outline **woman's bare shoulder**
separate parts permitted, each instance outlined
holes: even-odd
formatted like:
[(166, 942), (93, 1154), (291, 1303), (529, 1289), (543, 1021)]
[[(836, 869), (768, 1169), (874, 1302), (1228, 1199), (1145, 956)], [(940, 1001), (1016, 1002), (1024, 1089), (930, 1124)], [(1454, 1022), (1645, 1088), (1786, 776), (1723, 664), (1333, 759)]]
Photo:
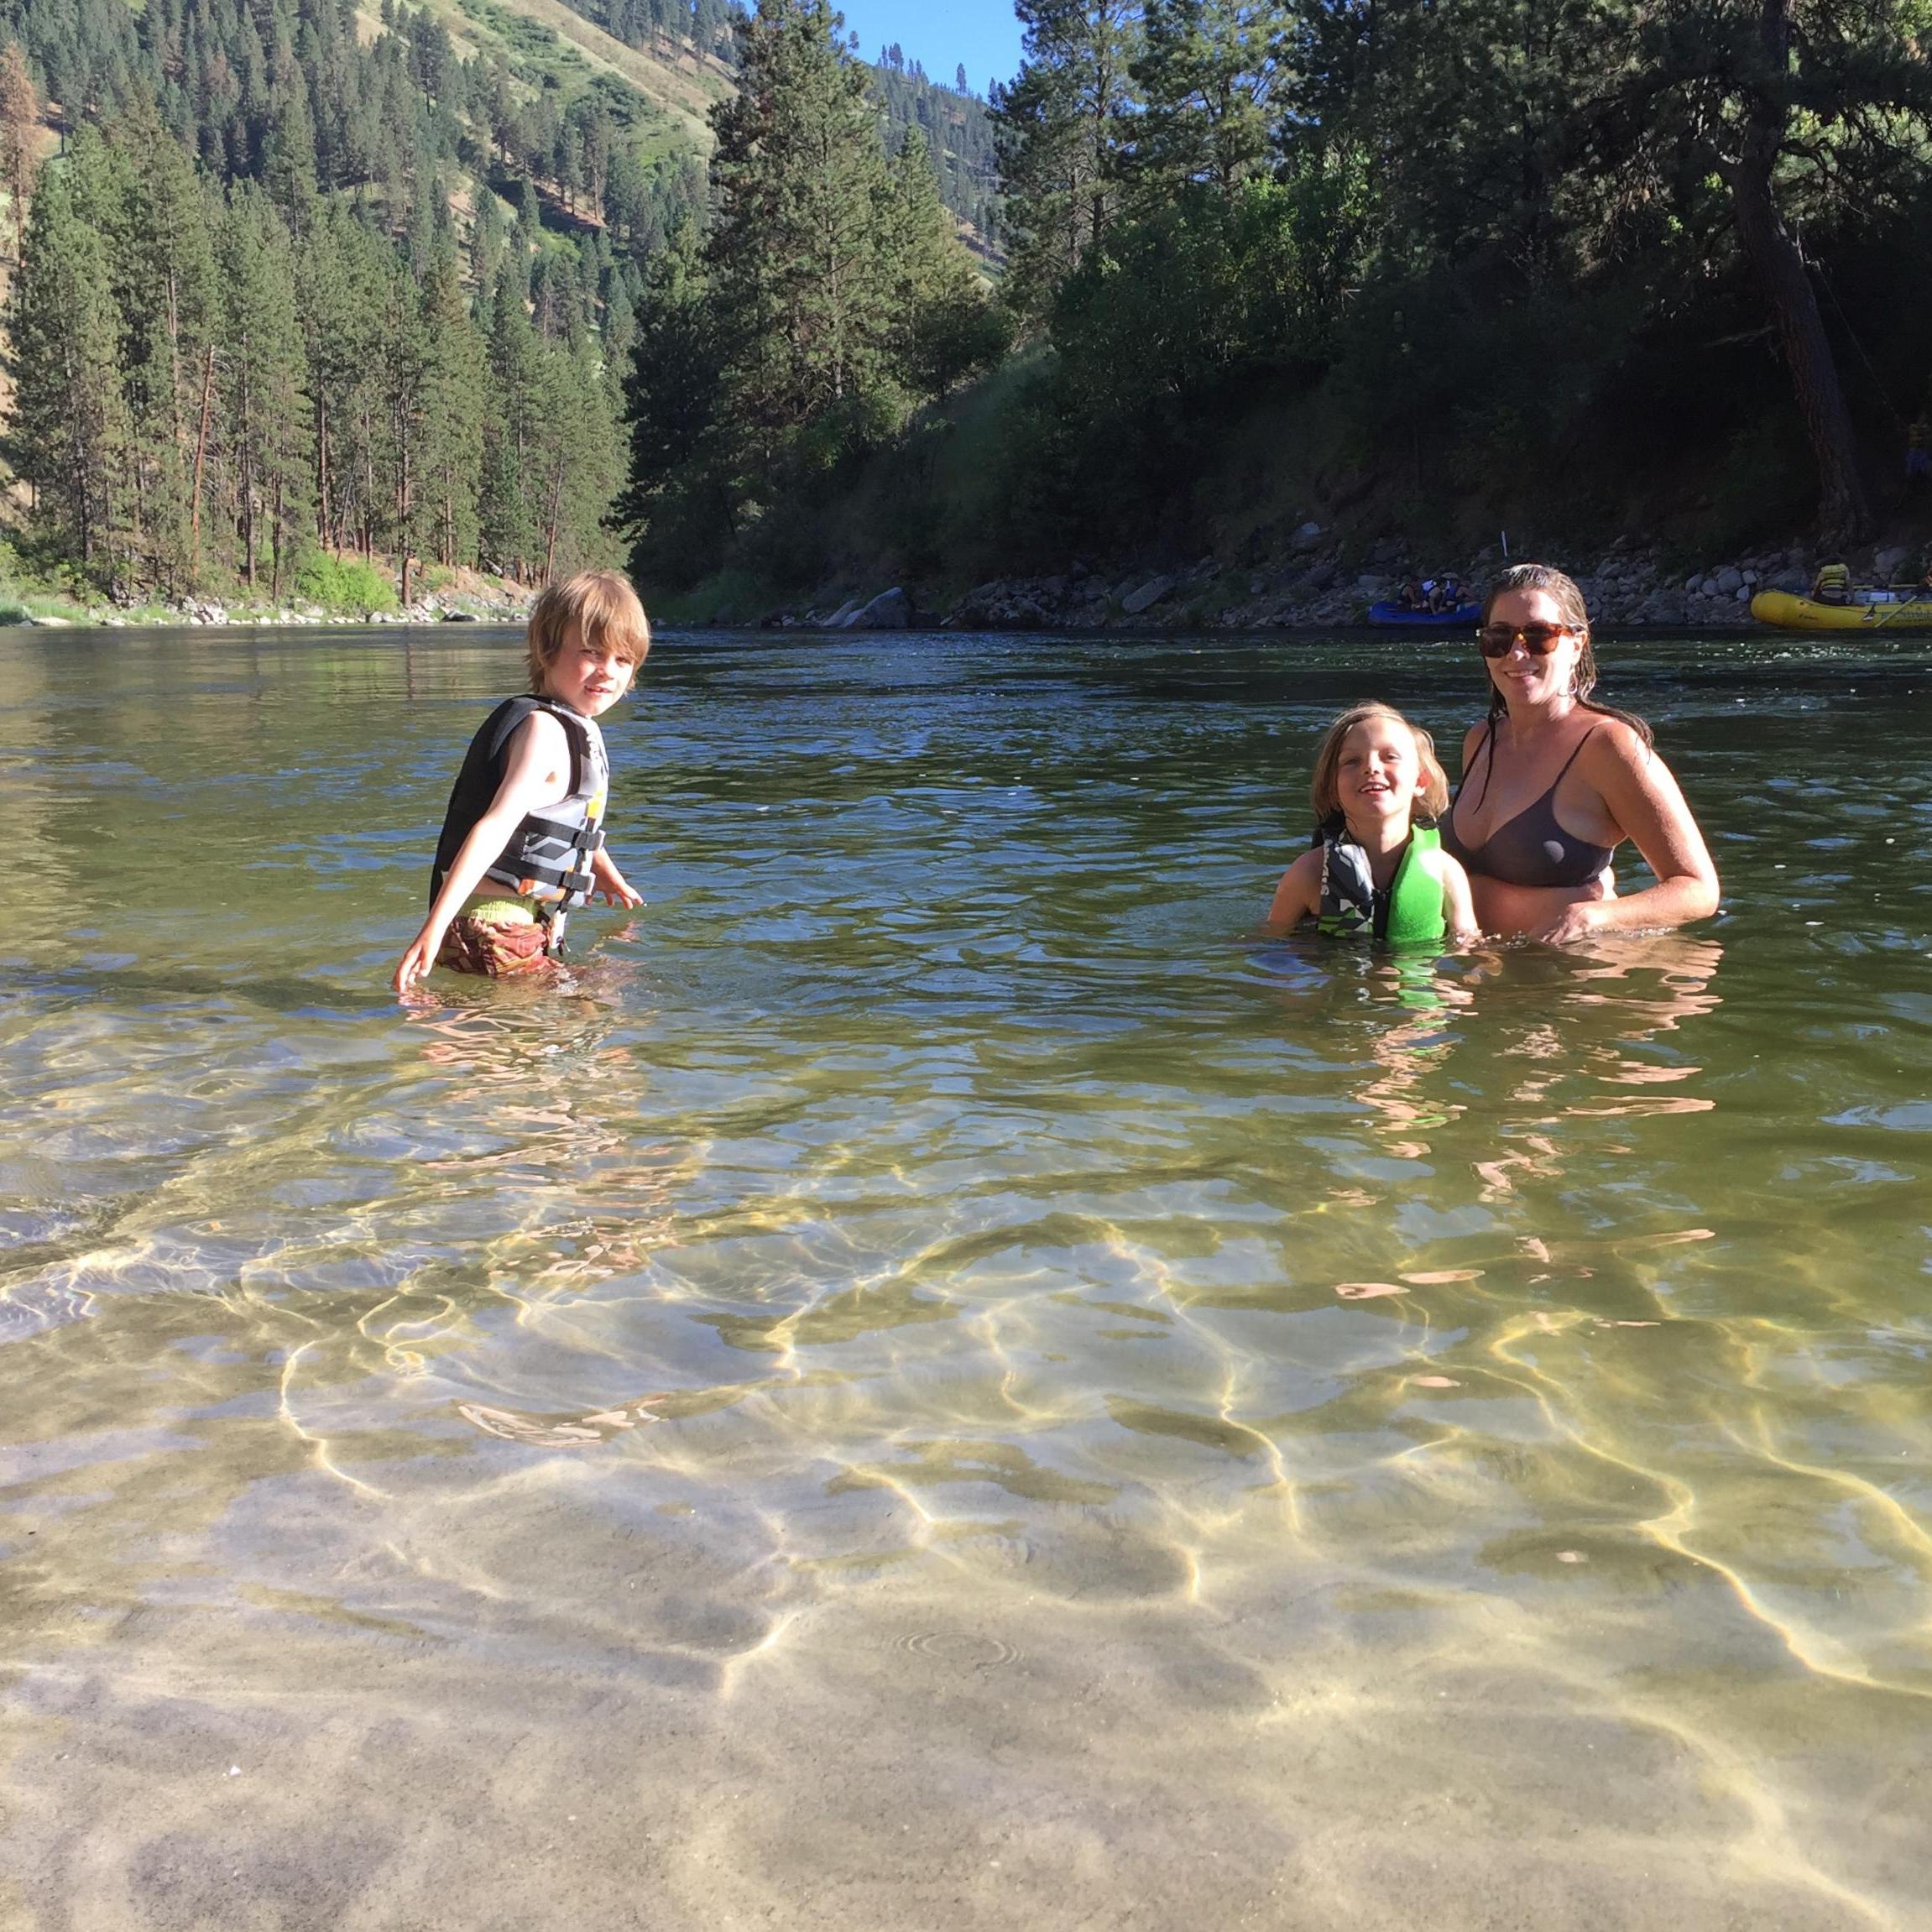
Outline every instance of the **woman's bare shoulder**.
[(1622, 718), (1600, 715), (1593, 726), (1588, 741), (1590, 755), (1632, 769), (1642, 769), (1656, 760), (1658, 754), (1642, 732)]

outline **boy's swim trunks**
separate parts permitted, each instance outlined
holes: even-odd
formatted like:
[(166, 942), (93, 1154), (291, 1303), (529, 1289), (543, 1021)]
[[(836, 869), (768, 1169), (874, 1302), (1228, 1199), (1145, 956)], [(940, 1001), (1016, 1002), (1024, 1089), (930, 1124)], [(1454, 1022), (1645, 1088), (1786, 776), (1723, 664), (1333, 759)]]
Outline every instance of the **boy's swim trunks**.
[(520, 906), (512, 902), (487, 902), (451, 922), (439, 952), (437, 963), (457, 971), (497, 979), (543, 970), (552, 963), (546, 950), (547, 928)]

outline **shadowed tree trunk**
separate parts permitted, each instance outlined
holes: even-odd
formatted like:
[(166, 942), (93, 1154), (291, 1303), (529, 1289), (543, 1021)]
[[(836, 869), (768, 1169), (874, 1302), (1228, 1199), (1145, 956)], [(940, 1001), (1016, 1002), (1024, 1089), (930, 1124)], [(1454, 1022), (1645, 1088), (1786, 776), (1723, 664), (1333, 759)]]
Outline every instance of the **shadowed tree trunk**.
[[(1783, 223), (1773, 196), (1773, 170), (1785, 137), (1786, 107), (1760, 92), (1752, 102), (1739, 154), (1723, 169), (1740, 243), (1773, 316), (1819, 475), (1820, 538), (1828, 547), (1846, 547), (1862, 539), (1870, 528), (1870, 513), (1859, 471), (1852, 426), (1815, 290), (1799, 248)], [(1769, 75), (1780, 77), (1788, 70), (1790, 35), (1788, 0), (1763, 0), (1759, 29)]]

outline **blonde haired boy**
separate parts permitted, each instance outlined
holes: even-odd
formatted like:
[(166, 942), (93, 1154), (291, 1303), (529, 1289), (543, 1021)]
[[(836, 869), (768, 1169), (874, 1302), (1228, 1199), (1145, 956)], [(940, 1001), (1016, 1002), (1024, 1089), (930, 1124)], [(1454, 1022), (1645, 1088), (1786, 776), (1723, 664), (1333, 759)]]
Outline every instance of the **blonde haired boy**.
[(436, 964), (495, 978), (546, 969), (557, 955), (567, 913), (596, 894), (611, 904), (633, 907), (642, 902), (603, 848), (610, 769), (597, 719), (622, 698), (650, 647), (648, 619), (631, 584), (617, 572), (587, 572), (544, 588), (532, 608), (527, 633), (530, 693), (499, 704), (473, 739), (452, 794), (432, 870), (430, 914), (396, 968), (393, 984), (402, 994)]

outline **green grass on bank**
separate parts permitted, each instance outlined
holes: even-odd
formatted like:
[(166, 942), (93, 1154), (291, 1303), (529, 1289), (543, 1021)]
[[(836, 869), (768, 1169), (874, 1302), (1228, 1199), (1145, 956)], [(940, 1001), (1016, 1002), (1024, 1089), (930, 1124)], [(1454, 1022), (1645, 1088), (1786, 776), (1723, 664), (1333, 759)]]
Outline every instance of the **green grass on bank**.
[(362, 558), (316, 552), (305, 558), (296, 571), (295, 586), (298, 600), (332, 612), (355, 611), (366, 615), (400, 608), (394, 580)]
[[(175, 625), (188, 620), (187, 605), (218, 608), (230, 622), (246, 624), (289, 620), (358, 622), (402, 613), (394, 561), (311, 551), (303, 555), (285, 582), (279, 598), (268, 595), (266, 569), (252, 593), (238, 582), (210, 582), (178, 602), (119, 603), (67, 565), (39, 560), (0, 537), (0, 627), (44, 623), (82, 625)], [(501, 579), (418, 562), (410, 572), (411, 600), (427, 600), (477, 615), (483, 606), (519, 603), (524, 594)]]

